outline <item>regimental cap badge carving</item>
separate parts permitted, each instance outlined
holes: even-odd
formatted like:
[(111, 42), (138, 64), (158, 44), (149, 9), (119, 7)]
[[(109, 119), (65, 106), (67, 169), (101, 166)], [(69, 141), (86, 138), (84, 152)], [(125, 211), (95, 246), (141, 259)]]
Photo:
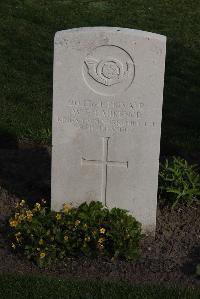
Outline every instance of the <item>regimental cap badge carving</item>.
[(106, 45), (104, 46), (100, 46), (92, 50), (85, 59), (83, 69), (83, 76), (86, 83), (94, 92), (105, 95), (109, 95), (116, 94), (125, 90), (131, 85), (134, 79), (135, 73), (135, 66), (133, 60), (129, 54), (123, 49), (119, 47), (112, 45)]
[(121, 62), (116, 60), (117, 59), (112, 59), (112, 57), (106, 59), (99, 61), (98, 61), (94, 59), (86, 59), (85, 62), (88, 68), (88, 72), (91, 77), (97, 82), (98, 82), (107, 86), (109, 86), (120, 83), (123, 79), (128, 73), (128, 65), (125, 71), (123, 68), (123, 66)]

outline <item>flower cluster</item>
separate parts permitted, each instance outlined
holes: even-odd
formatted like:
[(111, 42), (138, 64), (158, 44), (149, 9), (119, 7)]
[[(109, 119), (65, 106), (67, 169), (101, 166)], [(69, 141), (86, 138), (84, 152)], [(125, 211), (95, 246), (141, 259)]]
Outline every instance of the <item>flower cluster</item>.
[(99, 202), (84, 203), (75, 208), (69, 203), (65, 203), (61, 211), (57, 212), (52, 211), (39, 202), (35, 203), (34, 207), (30, 208), (24, 200), (16, 204), (17, 210), (9, 222), (12, 232), (10, 238), (11, 246), (15, 251), (19, 251), (25, 254), (28, 258), (33, 260), (41, 266), (63, 259), (69, 256), (81, 256), (79, 255), (93, 256), (104, 255), (113, 258), (119, 257), (127, 259), (134, 259), (138, 253), (139, 240), (141, 239), (141, 225), (133, 217), (123, 210), (115, 208), (110, 211)]
[(16, 207), (16, 208), (20, 211), (15, 213), (14, 217), (12, 217), (9, 221), (11, 227), (17, 227), (22, 221), (26, 221), (31, 222), (33, 217), (34, 213), (41, 210), (41, 205), (38, 203), (36, 203), (34, 208), (31, 211), (30, 209), (26, 207), (26, 203), (25, 200), (20, 201), (22, 202), (17, 202)]

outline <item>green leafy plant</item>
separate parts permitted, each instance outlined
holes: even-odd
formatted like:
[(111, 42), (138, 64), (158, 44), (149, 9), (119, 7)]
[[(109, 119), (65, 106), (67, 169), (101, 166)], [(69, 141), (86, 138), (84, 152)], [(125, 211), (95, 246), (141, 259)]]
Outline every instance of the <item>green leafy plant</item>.
[(34, 207), (30, 208), (23, 199), (22, 201), (17, 203), (15, 214), (10, 218), (9, 223), (11, 228), (10, 239), (11, 245), (14, 250), (22, 253), (29, 259), (33, 260), (40, 266), (52, 263), (70, 256), (79, 256), (83, 255), (93, 257), (100, 255), (107, 256), (113, 259), (118, 257), (128, 260), (134, 260), (138, 255), (139, 242), (142, 237), (141, 230), (141, 224), (131, 215), (124, 210), (116, 208), (109, 210), (99, 202), (84, 203), (76, 208), (67, 203), (63, 204), (63, 209), (59, 212), (52, 211), (41, 203), (36, 203)]
[(197, 171), (197, 164), (189, 165), (187, 161), (179, 157), (173, 156), (170, 160), (166, 159), (164, 163), (160, 163), (159, 180), (159, 192), (160, 198), (164, 199), (166, 203), (170, 205), (172, 209), (176, 207), (178, 203), (183, 202), (187, 204), (191, 204), (194, 200), (199, 199), (200, 193), (200, 177)]

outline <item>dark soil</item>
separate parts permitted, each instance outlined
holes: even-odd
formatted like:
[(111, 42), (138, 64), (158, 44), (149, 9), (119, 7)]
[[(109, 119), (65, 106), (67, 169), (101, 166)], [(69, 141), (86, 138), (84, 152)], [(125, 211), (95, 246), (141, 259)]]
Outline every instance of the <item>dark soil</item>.
[(200, 285), (200, 278), (195, 273), (196, 264), (200, 261), (200, 205), (196, 203), (189, 207), (180, 207), (173, 211), (166, 208), (158, 207), (157, 216), (157, 227), (155, 239), (147, 236), (142, 240), (140, 249), (141, 255), (137, 262), (132, 262), (118, 261), (112, 262), (106, 258), (91, 259), (82, 257), (80, 258), (70, 258), (63, 262), (55, 266), (42, 270), (32, 263), (16, 255), (10, 250), (6, 240), (5, 234), (1, 233), (6, 230), (6, 220), (12, 212), (15, 204), (18, 199), (26, 199), (33, 201), (44, 198), (49, 201), (50, 197), (50, 149), (47, 147), (40, 147), (24, 146), (19, 148), (7, 149), (0, 149), (0, 272), (39, 273), (63, 277), (84, 279), (87, 278), (99, 280), (121, 281), (123, 280), (132, 283), (176, 283), (179, 285), (196, 287)]

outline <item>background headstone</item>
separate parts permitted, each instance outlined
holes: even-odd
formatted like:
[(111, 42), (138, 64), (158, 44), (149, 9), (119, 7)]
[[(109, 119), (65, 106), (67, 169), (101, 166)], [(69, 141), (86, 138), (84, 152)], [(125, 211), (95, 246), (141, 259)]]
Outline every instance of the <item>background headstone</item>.
[(161, 126), (166, 42), (165, 36), (131, 29), (106, 27), (95, 27), (93, 28), (81, 28), (61, 31), (56, 33), (55, 38), (54, 71), (53, 122), (52, 177), (52, 210), (59, 210), (65, 202), (72, 202), (75, 206), (85, 201), (98, 200), (110, 208), (117, 207), (129, 210), (143, 226), (143, 231), (150, 232), (155, 231), (156, 219), (157, 193)]

